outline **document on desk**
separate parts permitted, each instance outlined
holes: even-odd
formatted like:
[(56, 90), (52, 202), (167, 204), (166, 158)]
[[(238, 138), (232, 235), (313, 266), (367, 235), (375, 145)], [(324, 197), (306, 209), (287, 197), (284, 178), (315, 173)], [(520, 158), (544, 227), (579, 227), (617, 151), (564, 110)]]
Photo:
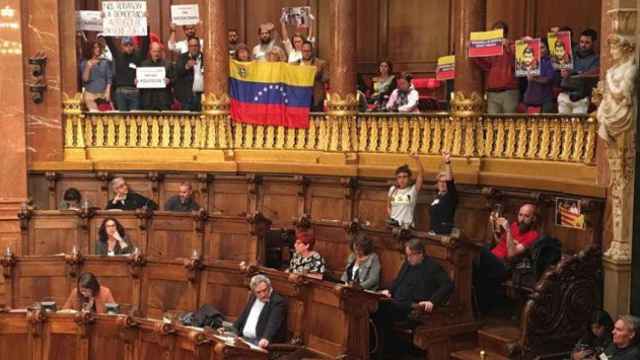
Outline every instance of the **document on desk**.
[(253, 343), (250, 342), (241, 337), (238, 337), (238, 341), (239, 340), (245, 344), (248, 345), (251, 350), (259, 351), (262, 352), (267, 353), (269, 352), (265, 349), (253, 344)]

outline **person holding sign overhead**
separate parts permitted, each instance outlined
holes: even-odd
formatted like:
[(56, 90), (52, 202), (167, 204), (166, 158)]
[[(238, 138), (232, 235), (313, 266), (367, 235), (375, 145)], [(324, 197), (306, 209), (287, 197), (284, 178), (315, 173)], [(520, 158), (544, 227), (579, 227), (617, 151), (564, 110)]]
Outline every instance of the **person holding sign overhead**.
[[(297, 32), (292, 35), (290, 40), (287, 28), (287, 8), (283, 8), (283, 12), (280, 20), (281, 22), (281, 28), (283, 39), (283, 45), (287, 53), (289, 63), (296, 63), (303, 59), (302, 49), (303, 43), (307, 41), (315, 45), (314, 28), (313, 23), (309, 27), (309, 35), (305, 38), (302, 34)], [(313, 21), (313, 17), (309, 15), (309, 19)]]
[(113, 55), (115, 73), (112, 80), (116, 89), (113, 96), (116, 107), (119, 111), (140, 110), (139, 90), (136, 87), (135, 81), (137, 68), (144, 60), (149, 48), (149, 36), (142, 36), (141, 45), (137, 50), (132, 37), (125, 37), (121, 38), (119, 48), (115, 43), (113, 37), (105, 36), (104, 38), (109, 49)]
[[(172, 66), (163, 58), (163, 51), (161, 43), (152, 43), (150, 47), (149, 58), (141, 63), (136, 79), (138, 88), (140, 88), (140, 95), (143, 110), (149, 110), (162, 111), (171, 109), (172, 100), (172, 96), (169, 85), (171, 84), (173, 76)], [(142, 68), (153, 68), (152, 70), (146, 71), (141, 71)], [(146, 77), (140, 77), (144, 73)]]
[(489, 57), (481, 57), (473, 58), (474, 63), (487, 73), (486, 83), (487, 105), (487, 113), (491, 114), (508, 113), (515, 113), (519, 99), (518, 83), (515, 74), (515, 59), (513, 43), (508, 40), (508, 25), (503, 21), (497, 21), (492, 28), (494, 30), (502, 29), (504, 38), (502, 55)]

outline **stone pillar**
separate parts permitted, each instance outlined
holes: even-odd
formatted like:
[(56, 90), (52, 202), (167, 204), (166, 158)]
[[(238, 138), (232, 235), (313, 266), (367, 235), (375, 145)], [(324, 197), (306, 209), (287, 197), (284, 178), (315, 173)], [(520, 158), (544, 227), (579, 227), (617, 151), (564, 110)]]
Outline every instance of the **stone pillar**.
[(5, 248), (10, 246), (15, 254), (20, 252), (20, 228), (17, 216), (22, 204), (27, 198), (27, 174), (25, 94), (20, 85), (24, 80), (23, 61), (22, 42), (22, 31), (29, 31), (23, 20), (21, 0), (8, 0), (3, 2), (0, 11), (0, 37), (3, 41), (0, 45), (0, 89), (0, 107), (3, 113), (3, 118), (0, 122), (0, 132), (4, 138), (0, 142), (0, 156), (3, 164), (0, 176), (0, 249), (4, 254)]
[[(637, 92), (635, 81), (637, 74), (636, 35), (637, 8), (616, 8), (605, 14), (611, 20), (611, 32), (607, 39), (602, 40), (607, 42), (608, 66), (596, 94), (602, 96), (597, 113), (600, 128), (598, 132), (603, 141), (607, 143), (606, 153), (609, 171), (609, 188), (608, 195), (611, 206), (611, 231), (612, 237), (610, 247), (604, 252), (603, 265), (605, 277), (604, 307), (614, 317), (628, 313), (630, 309), (631, 271), (631, 245), (633, 233), (634, 191), (636, 144), (636, 124)], [(624, 5), (618, 2), (617, 6)]]
[(357, 149), (356, 124), (357, 97), (356, 90), (355, 48), (356, 36), (356, 0), (330, 0), (329, 5), (331, 34), (330, 39), (330, 52), (329, 67), (330, 91), (327, 97), (329, 136), (326, 150), (347, 152), (347, 159), (355, 160), (355, 149)]
[(454, 0), (454, 20), (456, 25), (454, 34), (456, 63), (455, 66), (456, 76), (454, 82), (454, 89), (456, 93), (461, 93), (465, 98), (470, 97), (472, 93), (483, 94), (483, 77), (480, 68), (474, 64), (468, 57), (468, 45), (471, 32), (486, 30), (486, 0)]
[(233, 154), (228, 152), (213, 151), (228, 149), (232, 147), (229, 115), (230, 111), (230, 99), (228, 93), (229, 62), (226, 15), (226, 0), (208, 0), (203, 5), (204, 31), (203, 38), (204, 46), (202, 50), (204, 57), (204, 74), (205, 84), (202, 102), (203, 108), (203, 127), (207, 134), (205, 142), (202, 146), (205, 151), (199, 158), (203, 159), (223, 161)]

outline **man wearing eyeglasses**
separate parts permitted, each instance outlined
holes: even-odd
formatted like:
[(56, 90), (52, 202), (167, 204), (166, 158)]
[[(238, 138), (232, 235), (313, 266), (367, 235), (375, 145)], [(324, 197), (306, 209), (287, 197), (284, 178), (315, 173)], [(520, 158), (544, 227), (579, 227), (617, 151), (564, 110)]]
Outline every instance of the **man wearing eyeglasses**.
[(390, 330), (394, 322), (406, 321), (414, 304), (419, 305), (425, 312), (430, 313), (435, 308), (445, 303), (455, 288), (447, 273), (439, 264), (425, 254), (424, 245), (420, 239), (415, 238), (408, 241), (405, 246), (406, 259), (390, 289), (382, 290), (381, 294), (387, 299), (379, 304), (379, 309), (374, 315), (374, 321), (379, 334), (382, 335), (383, 353), (385, 349), (399, 349), (398, 341)]

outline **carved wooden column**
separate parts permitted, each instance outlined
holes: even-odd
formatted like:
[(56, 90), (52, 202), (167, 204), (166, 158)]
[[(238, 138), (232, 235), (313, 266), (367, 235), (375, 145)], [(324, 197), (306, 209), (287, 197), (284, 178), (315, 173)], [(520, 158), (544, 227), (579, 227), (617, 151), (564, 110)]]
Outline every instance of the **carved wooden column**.
[[(631, 245), (633, 237), (634, 188), (636, 152), (636, 129), (637, 91), (635, 81), (637, 74), (636, 33), (637, 8), (617, 8), (607, 12), (611, 22), (611, 33), (606, 40), (608, 45), (609, 65), (597, 91), (600, 102), (597, 112), (599, 127), (598, 134), (607, 145), (606, 153), (609, 171), (609, 186), (608, 195), (611, 206), (611, 244), (604, 254), (603, 263), (605, 278), (604, 307), (614, 317), (628, 313), (630, 308), (631, 284)], [(617, 6), (624, 5), (620, 1)]]
[(232, 152), (218, 151), (232, 148), (229, 112), (230, 114), (230, 99), (228, 93), (229, 59), (227, 38), (226, 0), (210, 0), (203, 3), (204, 15), (204, 46), (203, 50), (205, 67), (204, 68), (204, 82), (203, 107), (205, 140), (201, 145), (204, 152), (200, 158), (217, 161), (223, 161), (233, 156)]
[(27, 159), (25, 99), (21, 86), (24, 78), (22, 44), (22, 30), (29, 31), (27, 26), (23, 22), (21, 1), (17, 0), (3, 1), (2, 8), (2, 22), (13, 25), (0, 27), (0, 39), (12, 50), (0, 52), (0, 88), (2, 92), (0, 99), (0, 107), (3, 113), (3, 118), (0, 122), (0, 132), (3, 136), (0, 142), (0, 157), (3, 163), (2, 172), (0, 172), (0, 249), (5, 250), (9, 245), (20, 256), (19, 250), (21, 235), (20, 224), (16, 215), (21, 210), (21, 204), (27, 200)]
[(345, 153), (347, 163), (355, 161), (357, 145), (356, 124), (357, 99), (356, 94), (355, 46), (356, 38), (356, 0), (330, 0), (329, 4), (330, 10), (330, 24), (331, 28), (329, 69), (330, 83), (330, 91), (327, 96), (328, 120), (328, 138), (326, 150), (334, 152), (339, 151)]
[(469, 98), (475, 91), (482, 99), (483, 87), (483, 77), (480, 68), (474, 64), (468, 56), (468, 45), (471, 32), (482, 31), (486, 30), (485, 20), (486, 18), (486, 0), (454, 0), (454, 11), (455, 31), (454, 35), (455, 39), (455, 47), (454, 45), (456, 60), (455, 66), (456, 76), (454, 82), (454, 89), (456, 93), (460, 93), (465, 98)]

